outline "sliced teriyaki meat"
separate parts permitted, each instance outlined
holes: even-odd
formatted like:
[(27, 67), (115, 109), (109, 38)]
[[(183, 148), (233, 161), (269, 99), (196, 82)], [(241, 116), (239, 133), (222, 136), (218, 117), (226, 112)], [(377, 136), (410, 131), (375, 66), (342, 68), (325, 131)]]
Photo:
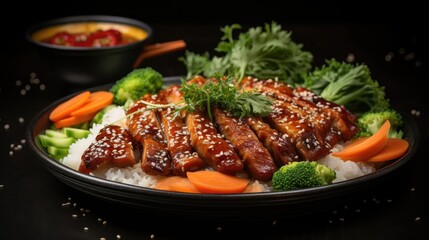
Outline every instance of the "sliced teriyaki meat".
[(246, 121), (246, 122), (255, 133), (259, 139), (264, 145), (271, 155), (275, 161), (278, 167), (280, 167), (293, 161), (298, 161), (299, 157), (296, 152), (294, 146), (286, 139), (288, 138), (286, 134), (280, 133), (276, 130), (272, 128), (268, 124), (263, 121), (261, 117), (247, 117), (243, 119)]
[[(186, 172), (191, 171), (196, 171), (202, 169), (205, 165), (205, 163), (192, 148), (191, 144), (190, 135), (188, 129), (186, 125), (180, 117), (174, 115), (174, 108), (161, 108), (159, 112), (159, 117), (161, 121), (167, 141), (167, 145), (171, 159), (172, 163), (172, 170), (174, 175), (186, 176)], [(165, 98), (166, 91), (163, 91), (159, 94), (161, 97), (159, 104), (166, 104), (167, 102)]]
[(290, 110), (288, 105), (286, 105), (284, 101), (276, 100), (273, 104), (273, 109), (271, 113), (265, 118), (268, 122), (280, 132), (286, 135), (287, 139), (295, 146), (296, 150), (301, 157), (306, 160), (317, 160), (325, 155), (329, 152), (329, 148), (326, 146), (321, 138), (314, 129), (312, 129), (305, 119), (301, 118), (301, 116)]
[(146, 95), (141, 99), (136, 101), (132, 104), (127, 112), (128, 118), (127, 125), (134, 139), (141, 142), (143, 148), (142, 153), (141, 167), (144, 172), (151, 175), (169, 175), (171, 172), (171, 163), (164, 136), (159, 122), (158, 121), (155, 111), (148, 108), (145, 102), (155, 102), (159, 95)]
[(100, 130), (94, 142), (86, 149), (81, 157), (81, 163), (79, 167), (79, 171), (85, 173), (89, 173), (95, 170), (102, 165), (108, 163), (118, 167), (125, 167), (134, 165), (138, 159), (133, 151), (138, 150), (138, 145), (134, 141), (129, 131), (125, 128), (114, 125), (109, 125)]
[[(289, 85), (273, 80), (256, 80), (252, 78), (244, 78), (241, 82), (241, 88), (246, 91), (255, 91), (255, 90), (273, 98), (288, 102), (294, 103), (298, 108), (292, 109), (296, 111), (301, 111), (302, 116), (306, 115), (314, 129), (323, 137), (326, 144), (332, 146), (340, 141), (345, 141), (350, 139), (358, 130), (355, 123), (356, 121), (356, 117), (343, 107), (332, 102), (327, 101), (321, 97), (307, 89), (301, 87), (294, 89)], [(302, 114), (303, 110), (307, 114)]]
[[(234, 174), (242, 171), (244, 167), (241, 159), (240, 159), (231, 145), (227, 143), (217, 131), (214, 125), (206, 115), (201, 111), (196, 111), (192, 113), (186, 112), (181, 115), (185, 117), (186, 125), (190, 134), (191, 144), (194, 149), (198, 154), (200, 158), (204, 160), (210, 167), (220, 172), (230, 174)], [(166, 98), (168, 102), (178, 104), (182, 102), (183, 98), (179, 86), (170, 86), (166, 91)], [(194, 83), (201, 84), (203, 78), (197, 77)]]
[(358, 129), (356, 123), (357, 117), (345, 108), (344, 106), (328, 101), (320, 96), (309, 90), (305, 88), (299, 87), (293, 90), (293, 95), (299, 99), (308, 103), (313, 103), (317, 107), (323, 109), (323, 111), (332, 116), (334, 120), (333, 123), (333, 127), (337, 130), (337, 135), (341, 136), (343, 141), (349, 140), (357, 133)]
[(232, 146), (227, 143), (217, 131), (214, 125), (204, 113), (200, 111), (196, 111), (192, 113), (187, 113), (186, 122), (191, 138), (191, 143), (193, 147), (202, 159), (206, 161), (212, 168), (220, 172), (230, 174), (234, 174), (242, 171), (244, 167), (242, 161), (238, 156)]
[(247, 169), (256, 180), (267, 181), (271, 180), (274, 173), (278, 169), (268, 150), (264, 147), (257, 137), (244, 120), (234, 117), (229, 113), (218, 108), (214, 108), (213, 113), (217, 126), (226, 139), (228, 139), (238, 152)]

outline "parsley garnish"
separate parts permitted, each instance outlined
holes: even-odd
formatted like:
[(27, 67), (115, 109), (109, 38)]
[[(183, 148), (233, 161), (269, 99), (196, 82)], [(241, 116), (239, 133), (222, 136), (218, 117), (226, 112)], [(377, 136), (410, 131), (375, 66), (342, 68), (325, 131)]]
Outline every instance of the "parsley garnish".
[[(209, 118), (212, 119), (211, 110), (211, 106), (218, 106), (226, 110), (235, 116), (242, 117), (250, 115), (255, 115), (262, 116), (266, 115), (271, 111), (272, 103), (271, 99), (257, 92), (243, 92), (239, 91), (232, 77), (226, 77), (219, 81), (215, 81), (208, 79), (204, 85), (199, 85), (194, 83), (188, 84), (186, 82), (182, 82), (182, 86), (181, 90), (186, 104), (181, 108), (187, 111), (192, 112), (198, 109), (206, 109), (208, 113)], [(221, 79), (218, 76), (217, 79)]]
[(214, 106), (220, 107), (226, 110), (235, 116), (239, 117), (243, 117), (251, 115), (264, 116), (270, 113), (272, 108), (272, 100), (264, 95), (257, 92), (243, 92), (238, 89), (233, 78), (231, 77), (226, 77), (222, 78), (218, 77), (215, 79), (223, 79), (219, 80), (208, 79), (204, 85), (200, 85), (195, 83), (188, 83), (183, 80), (181, 90), (183, 94), (184, 101), (177, 104), (156, 104), (140, 100), (139, 101), (147, 105), (147, 108), (137, 111), (133, 114), (145, 110), (150, 110), (160, 108), (174, 108), (175, 116), (178, 116), (180, 112), (184, 110), (189, 112), (193, 112), (197, 110), (206, 110), (210, 119), (213, 120), (211, 109)]
[(210, 57), (208, 53), (202, 54), (198, 54), (187, 51), (185, 55), (179, 59), (186, 65), (187, 71), (187, 78), (189, 79), (197, 75), (211, 76), (215, 72), (240, 79), (246, 76), (250, 76), (261, 79), (272, 79), (277, 78), (290, 84), (294, 85), (302, 83), (304, 77), (311, 68), (312, 54), (302, 50), (303, 45), (294, 42), (291, 37), (291, 32), (283, 30), (280, 24), (273, 22), (270, 24), (265, 24), (265, 27), (254, 27), (245, 32), (240, 32), (238, 37), (234, 38), (235, 31), (241, 29), (241, 25), (235, 24), (220, 29), (224, 34), (216, 49), (218, 56)]

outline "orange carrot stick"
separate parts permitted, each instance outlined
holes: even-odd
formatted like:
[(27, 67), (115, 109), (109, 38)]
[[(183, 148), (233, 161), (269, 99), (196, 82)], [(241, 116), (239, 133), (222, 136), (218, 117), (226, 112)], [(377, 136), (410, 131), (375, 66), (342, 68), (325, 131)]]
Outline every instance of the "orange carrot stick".
[(219, 194), (224, 193), (239, 193), (243, 192), (246, 187), (249, 183), (250, 180), (228, 175), (215, 171), (209, 171), (203, 170), (205, 171), (187, 172), (187, 176), (190, 182), (194, 185), (196, 189), (203, 193)]
[(92, 92), (89, 98), (84, 105), (77, 109), (71, 112), (71, 116), (78, 117), (84, 116), (87, 115), (98, 112), (98, 111), (107, 106), (113, 102), (113, 95), (111, 92), (103, 91)]
[(389, 131), (390, 127), (390, 122), (387, 120), (375, 134), (360, 143), (346, 148), (338, 152), (332, 153), (333, 156), (338, 157), (344, 160), (360, 161), (364, 161), (378, 152), (386, 145), (387, 139), (387, 135)]
[(71, 112), (75, 111), (76, 110), (80, 107), (85, 104), (85, 102), (89, 99), (90, 95), (91, 95), (89, 91), (85, 91), (75, 96), (59, 105), (51, 112), (49, 117), (52, 122), (55, 122), (60, 120), (61, 119), (65, 118), (70, 117)]
[(404, 155), (408, 149), (409, 145), (408, 141), (407, 141), (403, 139), (392, 138), (388, 138), (386, 145), (383, 149), (374, 155), (370, 157), (367, 161), (370, 162), (380, 162), (392, 160), (400, 157)]
[(154, 188), (156, 189), (170, 191), (182, 192), (193, 193), (200, 193), (188, 179), (184, 177), (174, 176), (170, 177), (167, 177), (158, 181)]
[(88, 115), (78, 116), (73, 116), (59, 120), (59, 121), (54, 122), (55, 127), (58, 128), (68, 127), (72, 126), (89, 121), (94, 117), (96, 113), (92, 113)]

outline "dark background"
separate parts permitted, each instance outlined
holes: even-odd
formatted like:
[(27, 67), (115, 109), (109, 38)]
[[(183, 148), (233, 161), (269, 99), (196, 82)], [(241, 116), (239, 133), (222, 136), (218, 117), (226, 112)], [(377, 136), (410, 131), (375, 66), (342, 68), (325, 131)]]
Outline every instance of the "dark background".
[[(428, 108), (427, 91), (423, 86), (428, 80), (427, 66), (429, 62), (426, 49), (427, 13), (424, 5), (410, 1), (395, 3), (385, 3), (358, 1), (301, 1), (297, 2), (283, 1), (261, 1), (253, 3), (246, 1), (201, 1), (197, 4), (189, 4), (184, 1), (167, 2), (129, 1), (119, 1), (115, 4), (99, 1), (43, 3), (34, 1), (18, 7), (4, 7), (2, 11), (14, 14), (12, 18), (4, 14), (0, 15), (2, 26), (0, 65), (2, 73), (0, 81), (0, 164), (0, 231), (0, 239), (99, 239), (103, 236), (114, 240), (118, 233), (124, 239), (150, 239), (153, 233), (155, 239), (207, 238), (212, 239), (240, 238), (259, 239), (428, 239), (429, 216), (427, 204), (429, 183), (427, 176), (429, 148)], [(24, 39), (25, 28), (35, 23), (58, 17), (87, 14), (115, 15), (139, 19), (152, 25), (155, 33), (154, 40), (160, 42), (184, 38), (190, 51), (203, 52), (213, 49), (221, 36), (219, 28), (227, 24), (239, 23), (245, 26), (254, 26), (275, 20), (293, 33), (292, 38), (315, 56), (314, 65), (319, 66), (327, 57), (345, 60), (348, 55), (353, 54), (356, 62), (365, 62), (370, 68), (374, 77), (384, 86), (393, 106), (408, 115), (415, 109), (421, 114), (410, 116), (419, 127), (421, 136), (420, 147), (415, 157), (408, 163), (378, 184), (343, 204), (330, 209), (325, 209), (319, 214), (307, 215), (290, 219), (233, 223), (220, 222), (208, 223), (198, 221), (170, 224), (168, 219), (148, 219), (132, 212), (128, 209), (115, 208), (65, 185), (45, 170), (25, 143), (22, 149), (9, 156), (10, 144), (17, 143), (25, 137), (27, 123), (38, 111), (54, 101), (79, 89), (56, 81), (41, 64), (33, 50)], [(153, 67), (166, 76), (185, 74), (185, 68), (176, 60), (184, 52), (180, 52), (144, 61), (144, 65)], [(44, 91), (33, 89), (24, 96), (19, 95), (22, 87), (16, 86), (17, 79), (27, 84), (33, 71), (47, 87)], [(70, 200), (78, 203), (79, 208), (65, 208), (60, 205)], [(83, 218), (80, 208), (91, 210)], [(98, 218), (109, 221), (106, 226), (98, 222)], [(90, 231), (84, 233), (83, 226), (90, 226)], [(78, 220), (72, 219), (71, 214), (79, 214)], [(18, 123), (19, 116), (25, 119), (24, 123)], [(388, 55), (395, 56), (389, 61), (385, 61)], [(2, 128), (6, 124), (10, 125), (9, 131)], [(130, 215), (138, 219), (129, 220)], [(203, 231), (204, 236), (197, 233)]]

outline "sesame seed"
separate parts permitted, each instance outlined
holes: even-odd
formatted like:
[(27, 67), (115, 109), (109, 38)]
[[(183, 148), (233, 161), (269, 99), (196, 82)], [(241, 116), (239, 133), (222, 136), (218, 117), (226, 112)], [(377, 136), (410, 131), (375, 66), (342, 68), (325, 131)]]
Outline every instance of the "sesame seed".
[(413, 187), (409, 190), (412, 192), (416, 191), (415, 190), (415, 188)]
[(102, 224), (105, 225), (107, 224), (107, 221), (103, 221)]
[(62, 203), (61, 207), (62, 206), (63, 207), (67, 207), (71, 205), (71, 203), (69, 202), (65, 202), (67, 203)]
[(100, 240), (106, 240), (106, 238), (102, 237), (100, 237)]
[(121, 235), (118, 234), (116, 237), (117, 239), (121, 239)]
[(86, 232), (90, 230), (89, 229), (88, 227), (84, 227), (84, 231)]
[(76, 214), (72, 214), (72, 218), (75, 219), (79, 216)]
[(216, 230), (218, 231), (222, 231), (222, 228), (221, 227), (217, 227)]
[(154, 239), (155, 237), (154, 233), (153, 235), (152, 233), (150, 236), (151, 239)]
[(0, 190), (4, 189), (4, 185), (1, 184), (0, 186)]
[(19, 123), (24, 123), (24, 118), (21, 117), (18, 119)]
[(22, 85), (22, 81), (20, 80), (16, 80), (15, 84), (17, 85), (15, 86), (21, 86)]
[(355, 61), (355, 55), (353, 53), (349, 53), (346, 58), (346, 61), (350, 63)]
[(26, 95), (26, 90), (25, 89), (21, 89), (20, 92), (21, 95)]
[(415, 220), (415, 222), (419, 223), (420, 221), (421, 223), (421, 218), (420, 217), (416, 217)]
[(6, 130), (10, 129), (10, 125), (9, 124), (5, 124), (4, 127), (5, 131)]
[(39, 90), (43, 90), (42, 91), (46, 89), (46, 86), (43, 84), (41, 84), (39, 88), (41, 89)]

